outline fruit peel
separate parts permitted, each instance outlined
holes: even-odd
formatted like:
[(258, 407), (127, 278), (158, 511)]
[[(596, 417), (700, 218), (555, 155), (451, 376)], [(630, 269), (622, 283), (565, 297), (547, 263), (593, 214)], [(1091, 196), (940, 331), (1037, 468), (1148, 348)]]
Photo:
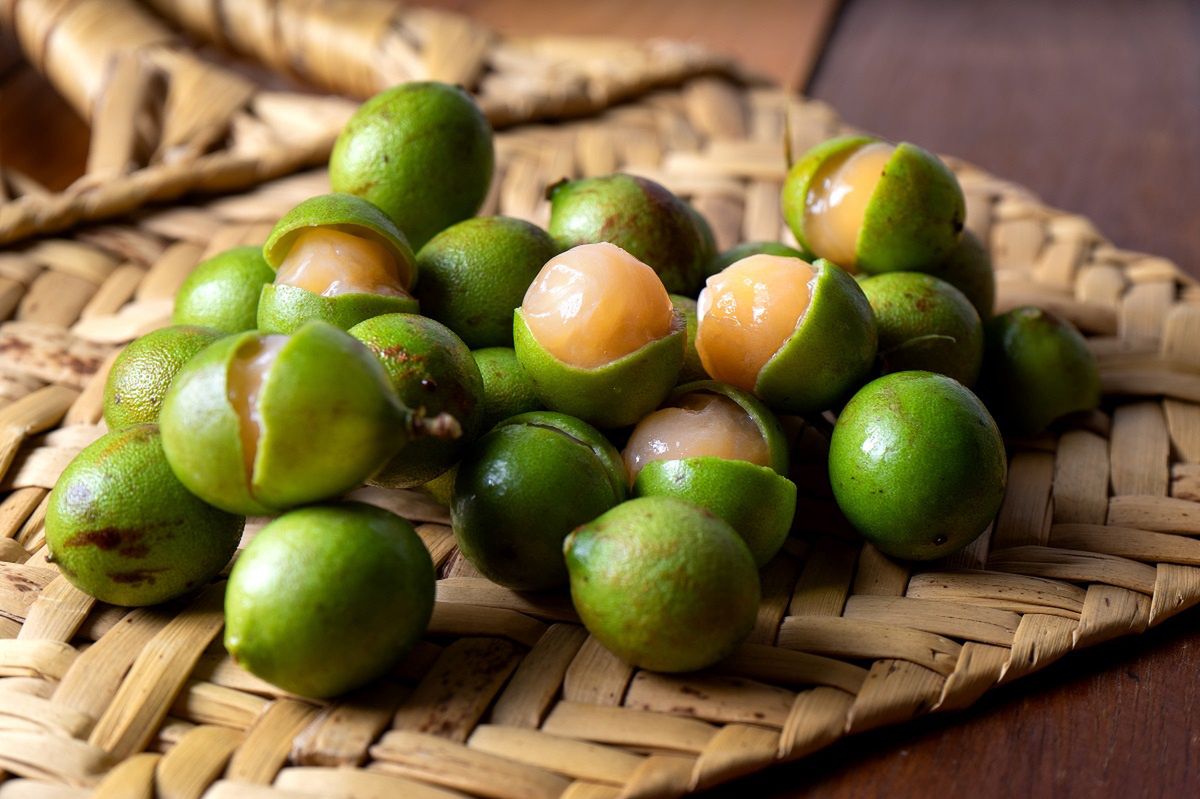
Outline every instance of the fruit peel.
[(844, 157), (863, 146), (880, 141), (876, 137), (861, 135), (852, 135), (832, 138), (820, 143), (809, 150), (790, 167), (781, 191), (781, 203), (783, 215), (797, 241), (804, 250), (811, 252), (812, 247), (805, 233), (805, 218), (807, 207), (807, 199), (818, 171), (831, 159)]
[(700, 392), (715, 393), (732, 401), (744, 411), (756, 425), (767, 446), (770, 458), (769, 467), (781, 476), (787, 476), (789, 469), (789, 459), (787, 437), (778, 419), (763, 402), (750, 393), (728, 384), (712, 380), (703, 380), (680, 385), (669, 397), (664, 406), (676, 404), (687, 395)]
[(290, 334), (309, 321), (320, 320), (345, 331), (365, 320), (389, 313), (417, 313), (419, 309), (418, 301), (410, 297), (361, 293), (350, 293), (333, 296), (319, 295), (301, 287), (283, 284), (268, 284), (263, 286), (258, 307), (257, 325), (260, 332)]
[(177, 291), (172, 319), (174, 325), (202, 325), (230, 334), (255, 329), (257, 322), (257, 310), (262, 288), (274, 280), (274, 270), (264, 259), (261, 246), (242, 246), (227, 250), (199, 264), (187, 277)]

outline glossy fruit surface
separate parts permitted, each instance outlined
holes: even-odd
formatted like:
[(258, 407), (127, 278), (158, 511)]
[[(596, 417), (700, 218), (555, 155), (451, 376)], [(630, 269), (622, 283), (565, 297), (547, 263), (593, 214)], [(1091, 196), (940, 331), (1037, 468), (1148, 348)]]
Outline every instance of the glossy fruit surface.
[(106, 379), (102, 414), (110, 432), (138, 424), (157, 423), (163, 400), (175, 376), (194, 355), (222, 336), (220, 332), (210, 328), (187, 325), (178, 325), (153, 331), (131, 342), (115, 360)]
[(46, 517), (46, 541), (54, 561), (73, 586), (103, 601), (126, 607), (157, 604), (202, 586), (222, 569), (234, 553), (242, 533), (245, 518), (213, 508), (188, 492), (171, 471), (164, 454), (158, 427), (149, 423), (106, 434), (83, 450), (63, 472), (49, 498)]
[(172, 320), (174, 325), (194, 325), (210, 327), (227, 334), (255, 329), (257, 322), (257, 310), (262, 287), (274, 281), (275, 271), (266, 263), (260, 247), (244, 246), (230, 249), (201, 263), (191, 272), (177, 291)]
[(330, 181), (335, 191), (357, 195), (379, 206), (407, 236), (413, 247), (419, 249), (440, 231), (477, 213), (491, 184), (495, 158), (491, 125), (468, 93), (460, 87), (434, 81), (412, 81), (385, 90), (363, 103), (349, 120), (335, 144), (329, 161)]
[(433, 606), (435, 577), (431, 558), (410, 523), (382, 509), (358, 503), (306, 507), (281, 516), (265, 526), (243, 552), (231, 572), (225, 599), (225, 645), (231, 656), (247, 670), (285, 690), (315, 698), (333, 697), (385, 674), (417, 643), (428, 625)]
[(996, 424), (981, 401), (957, 381), (939, 374), (912, 371), (894, 373), (873, 381), (856, 394), (839, 415), (830, 444), (829, 475), (837, 504), (856, 529), (882, 552), (903, 559), (928, 560), (946, 556), (972, 543), (994, 519), (1004, 495), (1007, 473), (1005, 448)]
[(483, 382), (483, 408), (480, 430), (485, 433), (502, 420), (518, 414), (544, 409), (532, 381), (519, 362), (512, 348), (496, 347), (476, 350), (472, 352)]
[(708, 262), (705, 277), (709, 277), (718, 273), (734, 263), (748, 257), (761, 254), (797, 258), (810, 262), (816, 258), (781, 242), (769, 241), (752, 241), (738, 244), (719, 254)]
[(704, 668), (731, 654), (754, 626), (761, 591), (755, 563), (745, 543), (728, 524), (693, 504), (671, 497), (656, 496), (629, 500), (575, 530), (564, 543), (573, 603), (589, 632), (616, 656), (636, 667), (665, 672), (683, 672)]

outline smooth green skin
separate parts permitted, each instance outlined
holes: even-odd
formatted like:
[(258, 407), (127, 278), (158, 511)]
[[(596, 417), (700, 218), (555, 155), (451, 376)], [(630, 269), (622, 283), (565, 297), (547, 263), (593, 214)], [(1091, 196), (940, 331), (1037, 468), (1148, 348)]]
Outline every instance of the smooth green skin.
[(626, 489), (618, 452), (596, 431), (578, 420), (548, 412), (536, 412), (509, 419), (484, 436), (459, 464), (451, 502), (451, 523), (461, 552), (480, 572), (495, 583), (517, 590), (540, 590), (564, 585), (568, 579), (563, 556), (563, 540), (572, 530), (626, 499)]
[(222, 337), (222, 333), (213, 329), (189, 325), (169, 327), (154, 331), (131, 342), (115, 360), (106, 379), (103, 401), (103, 416), (109, 431), (117, 431), (136, 424), (157, 423), (164, 397), (177, 374), (192, 357), (213, 342)]
[(633, 487), (633, 496), (673, 496), (704, 508), (729, 523), (745, 541), (758, 568), (764, 566), (781, 548), (790, 530), (795, 512), (797, 489), (792, 481), (769, 468), (747, 462), (713, 457), (698, 457), (677, 460), (649, 462), (638, 474)]
[(605, 365), (591, 369), (577, 367), (561, 362), (539, 344), (525, 322), (522, 309), (514, 311), (514, 347), (517, 358), (534, 383), (539, 397), (547, 408), (569, 414), (602, 428), (624, 427), (633, 424), (663, 401), (675, 385), (683, 364), (686, 345), (686, 324), (680, 312), (674, 312), (671, 330), (667, 335)]
[(430, 556), (409, 522), (385, 510), (358, 503), (307, 507), (279, 517), (262, 529), (241, 555), (231, 572), (225, 598), (225, 649), (243, 668), (285, 690), (313, 698), (333, 697), (386, 674), (418, 642), (428, 626), (434, 602), (435, 574)]
[(258, 307), (258, 330), (265, 333), (292, 333), (310, 320), (320, 320), (343, 330), (348, 330), (361, 322), (381, 315), (395, 313), (417, 313), (419, 309), (418, 301), (412, 298), (364, 293), (352, 293), (333, 296), (322, 296), (297, 286), (268, 284), (263, 286)]
[(695, 345), (697, 329), (698, 310), (696, 300), (672, 293), (669, 297), (675, 310), (683, 316), (686, 328), (686, 347), (683, 365), (678, 378), (680, 383), (684, 383), (708, 379), (708, 375), (704, 368)]
[(348, 332), (364, 344), (383, 366), (392, 387), (402, 404), (430, 418), (445, 412), (457, 420), (462, 430), (458, 438), (448, 439), (428, 437), (411, 440), (369, 480), (374, 484), (389, 488), (415, 487), (435, 478), (456, 463), (481, 431), (484, 397), (484, 386), (479, 370), (468, 348), (449, 328), (434, 320), (414, 314), (388, 314), (365, 321)]
[(873, 381), (856, 394), (838, 417), (830, 443), (829, 476), (837, 504), (854, 527), (883, 553), (903, 559), (930, 560), (946, 556), (972, 543), (993, 520), (1003, 499), (1007, 474), (1005, 447), (998, 428), (981, 401), (965, 387), (947, 376), (926, 372), (913, 371), (893, 373)]
[(476, 350), (472, 352), (483, 381), (483, 410), (480, 428), (483, 432), (489, 430), (501, 421), (514, 415), (544, 409), (531, 379), (520, 364), (513, 349), (509, 347), (495, 347)]
[(620, 247), (655, 270), (670, 293), (695, 296), (703, 285), (705, 265), (712, 253), (696, 220), (697, 214), (688, 204), (657, 183), (644, 178), (619, 173), (611, 175), (564, 182), (550, 188), (551, 212), (548, 230), (562, 251), (584, 243), (609, 242)]
[(717, 381), (708, 379), (680, 385), (670, 396), (663, 407), (677, 404), (687, 395), (700, 392), (716, 393), (733, 401), (753, 420), (767, 445), (771, 463), (769, 467), (782, 476), (787, 476), (789, 471), (789, 458), (787, 437), (778, 419), (765, 404), (753, 395), (734, 386)]
[(330, 182), (334, 190), (360, 196), (380, 207), (402, 229), (415, 249), (419, 249), (438, 232), (474, 215), (483, 203), (492, 178), (495, 160), (492, 128), (469, 94), (459, 87), (437, 82), (408, 82), (383, 91), (363, 103), (347, 123), (334, 146), (329, 163)]
[(792, 335), (760, 370), (754, 393), (776, 412), (800, 414), (817, 412), (833, 408), (866, 380), (874, 367), (878, 339), (875, 319), (869, 303), (857, 281), (838, 266), (824, 259), (818, 259), (813, 265), (817, 271), (810, 304), (803, 318)]
[(1006, 431), (1026, 435), (1038, 433), (1061, 417), (1071, 413), (1096, 409), (1102, 396), (1097, 363), (1083, 337), (1070, 323), (1047, 311), (1028, 306), (1015, 309), (992, 319), (985, 328), (985, 356), (980, 391), (997, 420)]
[[(857, 270), (873, 274), (892, 271), (926, 271), (946, 258), (958, 243), (965, 220), (965, 199), (954, 173), (932, 153), (910, 143), (897, 144), (869, 201), (856, 244)], [(784, 216), (797, 239), (805, 247), (811, 250), (811, 243), (804, 234), (804, 212), (807, 195), (818, 170), (831, 158), (845, 157), (865, 144), (879, 140), (869, 137), (853, 136), (828, 141), (810, 151), (790, 169), (782, 191)]]
[(654, 496), (631, 499), (576, 530), (563, 542), (573, 603), (588, 631), (616, 656), (633, 666), (663, 672), (687, 672), (707, 667), (732, 654), (754, 626), (761, 594), (757, 568), (747, 545), (728, 523), (695, 505), (674, 497)]
[(257, 322), (257, 310), (262, 287), (274, 280), (275, 272), (264, 260), (261, 247), (243, 246), (228, 250), (201, 263), (191, 272), (177, 291), (172, 319), (174, 325), (195, 325), (206, 326), (229, 334), (255, 329)]
[(706, 278), (717, 274), (734, 263), (750, 256), (760, 254), (799, 258), (806, 261), (810, 261), (814, 259), (812, 255), (779, 242), (769, 241), (752, 241), (739, 244), (721, 253), (708, 262), (705, 272)]
[(46, 539), (53, 560), (73, 586), (102, 601), (123, 606), (143, 606), (162, 602), (204, 585), (223, 568), (235, 551), (244, 527), (244, 517), (227, 513), (208, 505), (187, 491), (173, 474), (164, 454), (158, 427), (148, 423), (109, 433), (85, 448), (63, 472), (49, 498), (46, 516)]
[(163, 446), (173, 471), (190, 491), (215, 506), (244, 515), (269, 515), (299, 505), (320, 501), (355, 487), (384, 464), (408, 439), (410, 414), (398, 400), (381, 365), (364, 346), (343, 331), (314, 320), (290, 336), (265, 378), (258, 402), (263, 427), (250, 481), (246, 473), (239, 433), (240, 421), (229, 400), (228, 374), (230, 363), (241, 349), (261, 334), (250, 332), (224, 338), (201, 352), (182, 370), (167, 395), (161, 415)]
[(943, 263), (927, 272), (956, 287), (975, 308), (981, 320), (986, 321), (993, 317), (996, 291), (995, 276), (988, 251), (976, 235), (965, 229), (959, 243)]
[(558, 247), (548, 233), (527, 221), (506, 217), (480, 217), (463, 221), (441, 232), (422, 247), (416, 257), (423, 280), (418, 294), (424, 314), (449, 326), (471, 349), (513, 346), (512, 313), (521, 303), (528, 288), (543, 266), (558, 253)]
[(978, 313), (964, 295), (948, 283), (930, 275), (910, 272), (893, 272), (868, 278), (859, 283), (874, 311), (879, 336), (878, 361), (881, 374), (913, 370), (937, 372), (952, 377), (968, 387), (973, 386), (979, 374), (983, 355), (983, 332)]
[[(719, 251), (717, 247), (715, 235), (707, 219), (690, 203), (686, 204), (692, 215), (701, 247), (702, 263), (707, 271), (707, 266), (717, 259)], [(703, 285), (702, 280), (696, 291)], [(705, 270), (704, 278), (708, 276)]]

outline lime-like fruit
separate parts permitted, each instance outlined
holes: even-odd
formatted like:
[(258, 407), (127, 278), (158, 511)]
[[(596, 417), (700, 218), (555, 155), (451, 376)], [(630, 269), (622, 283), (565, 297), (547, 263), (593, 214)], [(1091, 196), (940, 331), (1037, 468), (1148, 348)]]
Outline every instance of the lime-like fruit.
[(149, 423), (106, 434), (83, 450), (63, 472), (49, 498), (45, 522), (47, 544), (54, 561), (73, 586), (105, 602), (126, 606), (157, 604), (203, 585), (224, 567), (238, 546), (245, 519), (210, 506), (188, 492), (173, 473), (164, 455), (158, 427)]
[(698, 321), (697, 316), (697, 304), (696, 300), (676, 294), (671, 294), (670, 299), (675, 311), (684, 317), (686, 336), (686, 346), (683, 364), (678, 379), (679, 384), (709, 379), (695, 346)]
[(952, 377), (968, 387), (973, 386), (978, 376), (983, 356), (983, 332), (978, 313), (964, 295), (948, 283), (930, 275), (910, 272), (894, 272), (875, 276), (859, 282), (875, 314), (879, 338), (878, 361), (882, 373), (912, 370), (937, 372)]
[(730, 655), (753, 628), (760, 599), (760, 584), (754, 561), (745, 543), (727, 523), (693, 504), (672, 497), (654, 496), (627, 501), (575, 530), (564, 543), (573, 603), (588, 631), (616, 656), (636, 667), (665, 672), (681, 672), (702, 669)]
[(517, 414), (544, 409), (532, 380), (520, 364), (513, 348), (495, 347), (472, 351), (483, 381), (484, 405), (480, 427), (481, 432), (489, 430), (499, 422)]
[(475, 214), (484, 200), (492, 178), (495, 158), (491, 125), (464, 89), (440, 82), (408, 82), (383, 91), (363, 103), (347, 123), (334, 146), (329, 162), (330, 181), (334, 191), (351, 193), (372, 202), (390, 216), (417, 250), (440, 231)]
[(949, 283), (962, 292), (975, 308), (981, 320), (985, 322), (993, 316), (996, 290), (995, 276), (988, 251), (976, 235), (965, 229), (959, 243), (942, 263), (925, 271)]
[(869, 136), (847, 136), (829, 140), (813, 148), (791, 167), (781, 193), (784, 217), (802, 247), (849, 270), (876, 273), (891, 271), (927, 271), (944, 260), (958, 243), (965, 220), (965, 199), (955, 176), (934, 154), (907, 142), (894, 146)]
[(958, 382), (941, 374), (912, 371), (893, 373), (871, 382), (854, 396), (839, 415), (830, 444), (829, 473), (836, 502), (853, 526), (882, 552), (902, 559), (929, 560), (949, 555), (973, 542), (994, 518), (1003, 499), (1007, 474), (1005, 449), (998, 428), (981, 401)]
[(512, 347), (512, 316), (529, 286), (544, 264), (558, 253), (557, 245), (543, 229), (522, 220), (505, 217), (483, 217), (465, 220), (439, 233), (419, 251), (417, 260), (422, 278), (418, 295), (423, 313), (449, 327), (472, 349), (499, 346)]
[(748, 257), (761, 254), (788, 257), (792, 257), (811, 262), (816, 257), (780, 242), (768, 241), (752, 241), (741, 243), (719, 254), (708, 262), (705, 277), (710, 277), (718, 273), (734, 263)]
[(225, 647), (242, 667), (285, 690), (315, 698), (336, 696), (385, 674), (409, 651), (426, 631), (433, 607), (435, 575), (430, 555), (409, 522), (384, 510), (359, 503), (307, 507), (283, 515), (265, 526), (240, 556), (231, 573), (225, 597)]
[(1097, 364), (1082, 335), (1067, 321), (1050, 312), (1032, 307), (1020, 307), (993, 318), (985, 328), (986, 351), (980, 389), (990, 409), (1003, 428), (1019, 434), (1035, 434), (1067, 414), (1095, 409), (1100, 401), (1101, 389)]
[(542, 411), (519, 415), (505, 420), (477, 442), (459, 464), (451, 505), (452, 524), (461, 553), (485, 576), (501, 585), (520, 590), (549, 589), (566, 583), (567, 576), (562, 553), (563, 540), (571, 530), (621, 502), (626, 497), (626, 483), (619, 453), (596, 429), (579, 420), (562, 414)]
[(265, 261), (260, 247), (243, 246), (230, 249), (199, 264), (186, 278), (176, 293), (173, 320), (175, 325), (194, 325), (205, 326), (228, 334), (255, 329), (257, 325), (257, 309), (263, 286), (274, 281), (275, 272)]
[(810, 264), (796, 258), (755, 254), (710, 277), (699, 301), (699, 319), (696, 346), (707, 373), (716, 379), (754, 393), (773, 409), (787, 413), (811, 413), (832, 408), (857, 388), (869, 375), (876, 357), (877, 334), (873, 311), (857, 282), (839, 267), (823, 259)]
[(193, 356), (213, 342), (222, 337), (222, 333), (213, 329), (189, 325), (179, 325), (156, 330), (131, 342), (114, 361), (106, 380), (103, 404), (103, 415), (110, 432), (138, 424), (157, 423), (164, 397), (176, 375)]

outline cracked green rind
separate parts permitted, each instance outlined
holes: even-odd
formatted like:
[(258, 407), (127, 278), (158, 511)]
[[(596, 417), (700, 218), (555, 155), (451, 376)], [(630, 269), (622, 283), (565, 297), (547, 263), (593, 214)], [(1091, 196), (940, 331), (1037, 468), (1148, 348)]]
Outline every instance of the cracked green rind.
[(620, 452), (599, 430), (582, 420), (567, 414), (550, 411), (533, 411), (508, 418), (499, 423), (496, 427), (503, 427), (513, 425), (536, 425), (556, 429), (591, 448), (596, 456), (607, 470), (615, 494), (623, 498), (627, 491), (626, 469)]
[(747, 462), (707, 456), (647, 463), (638, 474), (633, 487), (634, 496), (673, 496), (704, 508), (729, 523), (745, 541), (758, 567), (765, 565), (781, 548), (790, 530), (795, 512), (797, 489), (793, 482), (770, 468)]
[(291, 209), (276, 223), (263, 247), (264, 260), (274, 269), (278, 269), (289, 251), (296, 236), (304, 230), (312, 228), (329, 228), (378, 242), (385, 246), (395, 259), (401, 282), (405, 289), (411, 291), (417, 283), (417, 266), (413, 252), (405, 235), (385, 213), (367, 200), (346, 193), (333, 193), (309, 198)]
[(857, 281), (838, 266), (824, 259), (818, 259), (813, 265), (817, 271), (809, 305), (804, 317), (790, 337), (761, 369), (753, 392), (769, 407), (779, 412), (799, 414), (823, 411), (834, 407), (862, 384), (869, 376), (873, 368), (877, 349), (877, 332), (875, 319), (869, 303)]
[(695, 346), (695, 339), (697, 331), (697, 301), (691, 298), (672, 293), (669, 297), (675, 310), (683, 316), (686, 326), (686, 345), (684, 361), (678, 380), (681, 384), (696, 381), (705, 380), (709, 377), (703, 366)]
[(323, 297), (299, 286), (268, 284), (263, 286), (258, 308), (258, 329), (265, 333), (292, 333), (308, 321), (319, 320), (343, 330), (348, 330), (363, 321), (389, 313), (419, 313), (419, 303), (414, 298), (363, 293), (354, 293)]
[(790, 167), (781, 191), (781, 205), (784, 218), (803, 250), (811, 252), (812, 247), (805, 234), (804, 226), (807, 197), (817, 172), (829, 159), (843, 157), (865, 145), (879, 141), (876, 137), (858, 135), (832, 138), (814, 146)]
[(539, 344), (526, 324), (521, 308), (514, 311), (514, 348), (519, 361), (531, 378), (542, 401), (548, 408), (575, 416), (593, 425), (608, 428), (623, 427), (636, 423), (642, 416), (658, 407), (675, 385), (684, 361), (686, 341), (686, 325), (681, 312), (673, 311), (671, 330), (667, 335), (601, 367), (588, 369), (571, 366), (557, 359)]
[(789, 458), (786, 434), (774, 413), (761, 401), (750, 393), (728, 384), (708, 379), (680, 385), (671, 395), (665, 405), (675, 404), (688, 394), (699, 392), (715, 393), (730, 399), (745, 411), (758, 428), (768, 448), (771, 469), (781, 476), (787, 476), (789, 469)]
[(191, 272), (177, 291), (172, 320), (175, 325), (202, 325), (230, 334), (255, 329), (257, 325), (257, 310), (262, 288), (274, 280), (274, 271), (264, 260), (261, 247), (245, 246), (230, 249), (202, 262)]

